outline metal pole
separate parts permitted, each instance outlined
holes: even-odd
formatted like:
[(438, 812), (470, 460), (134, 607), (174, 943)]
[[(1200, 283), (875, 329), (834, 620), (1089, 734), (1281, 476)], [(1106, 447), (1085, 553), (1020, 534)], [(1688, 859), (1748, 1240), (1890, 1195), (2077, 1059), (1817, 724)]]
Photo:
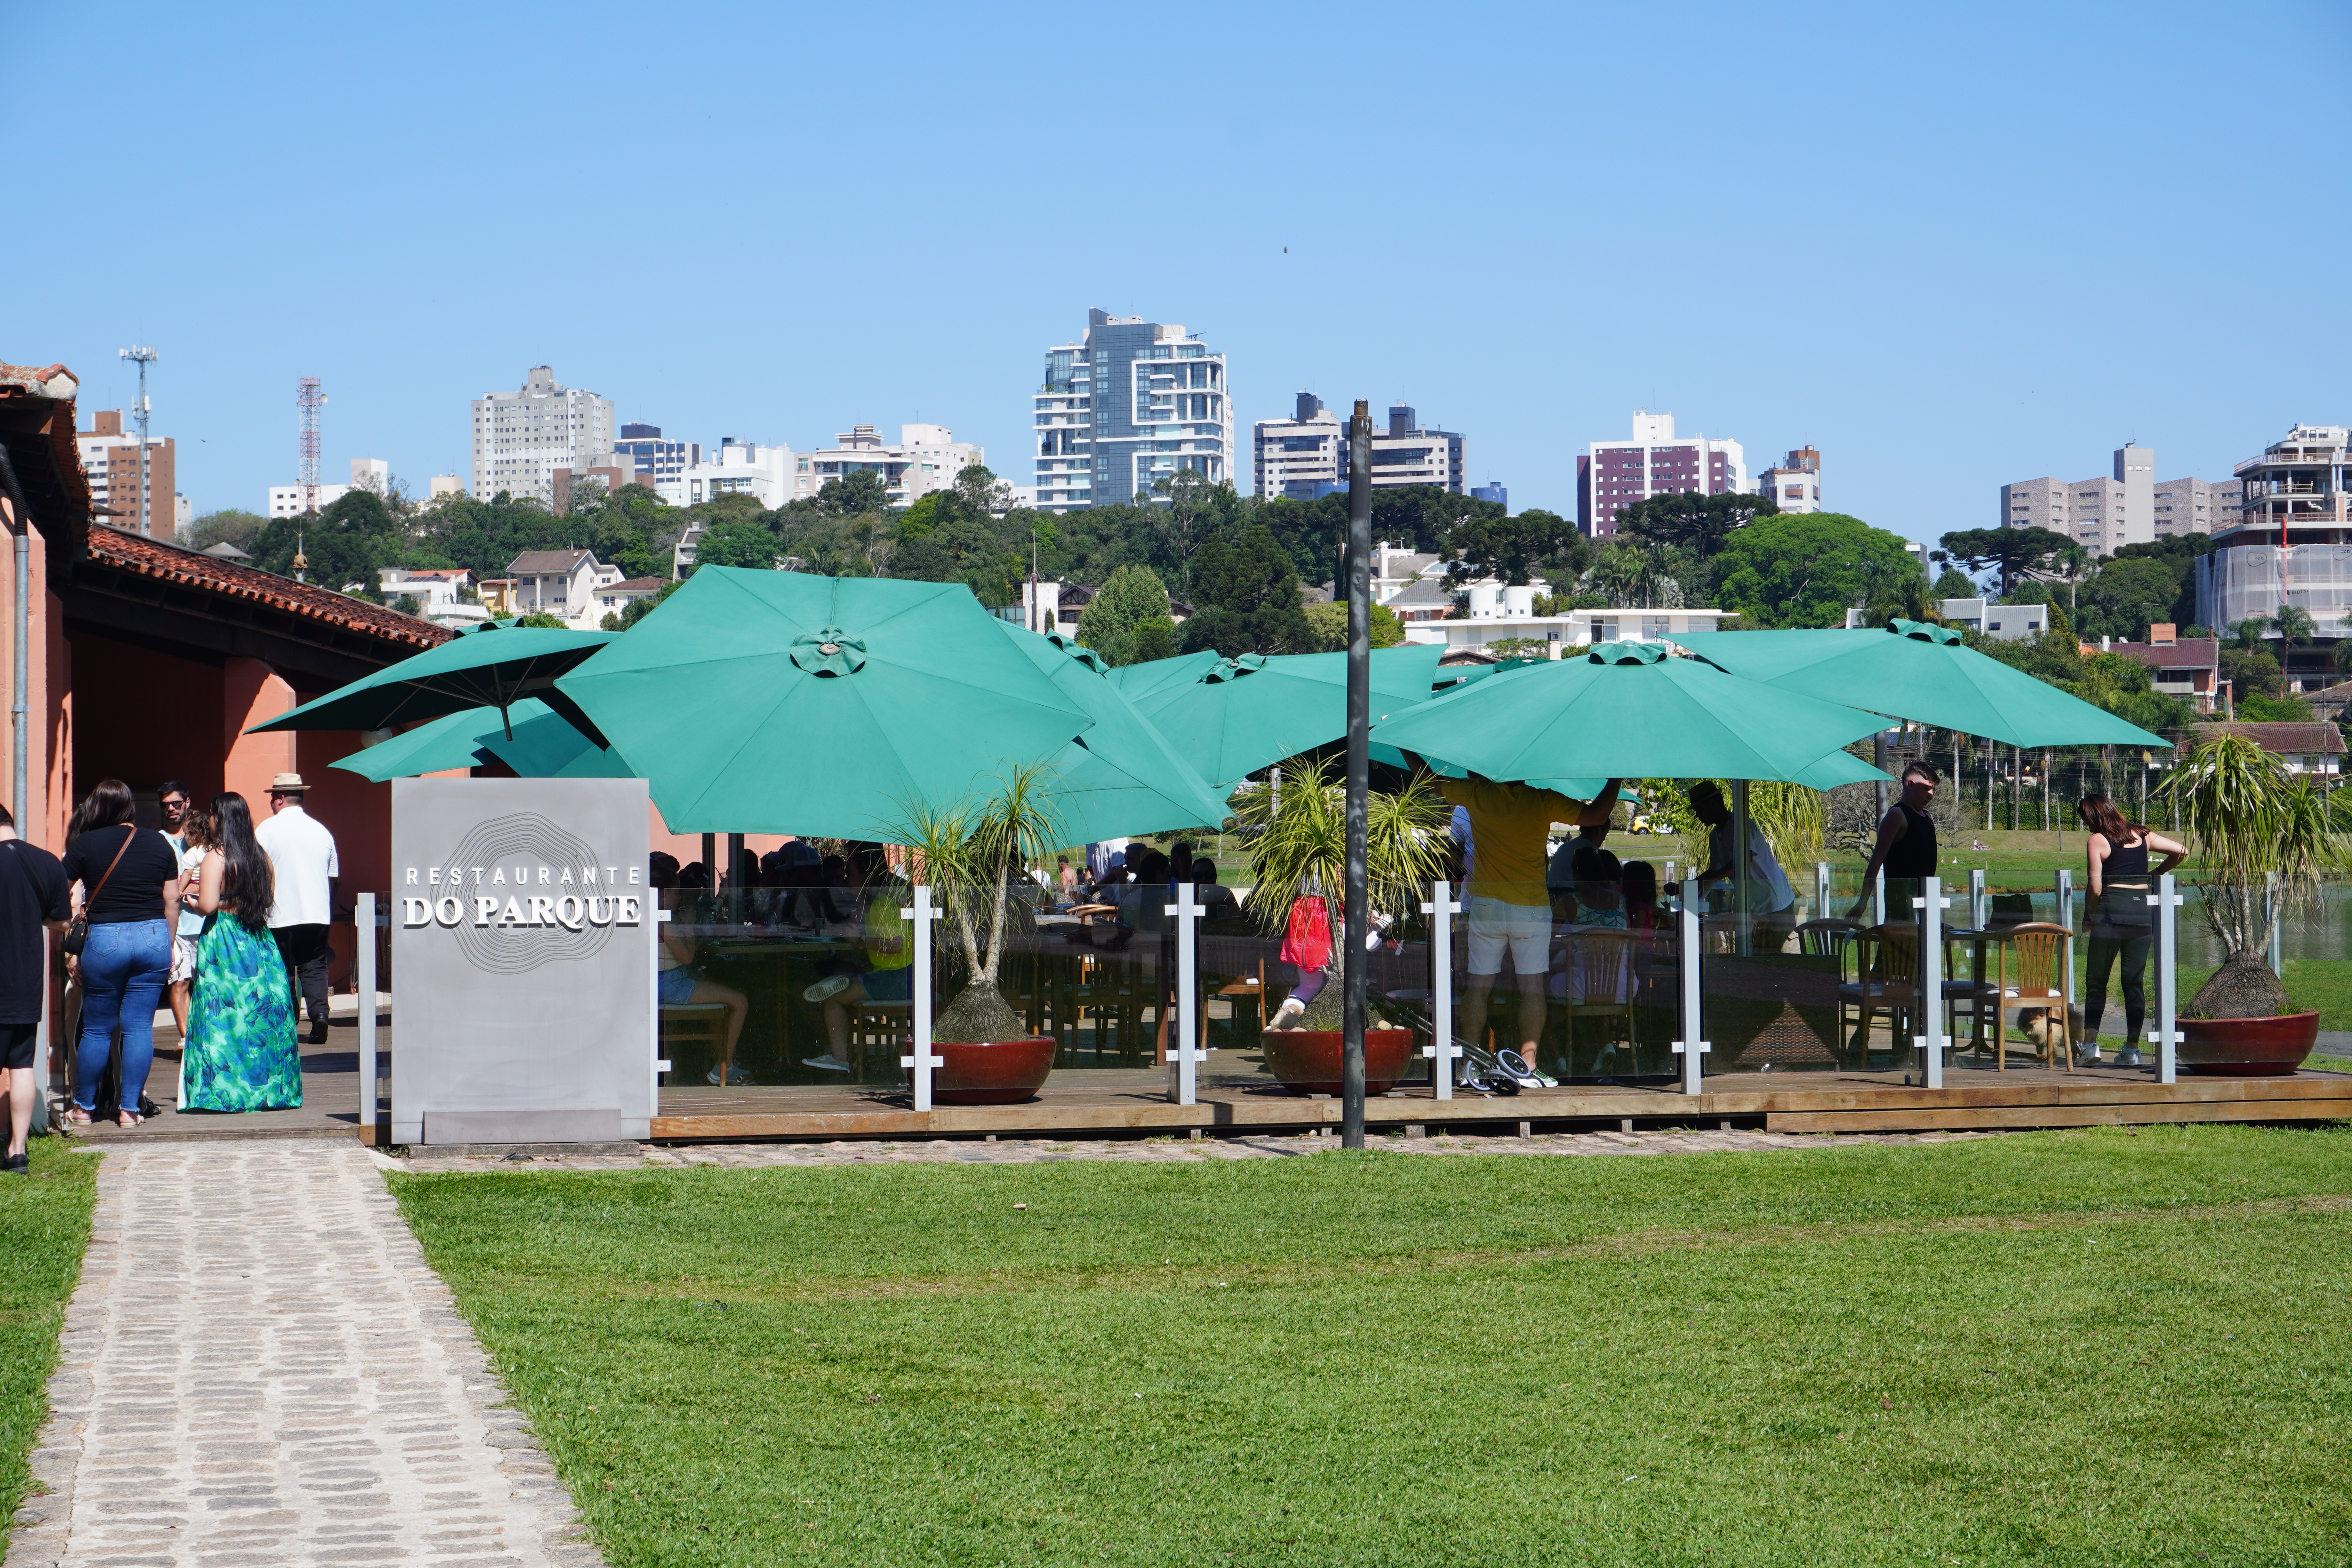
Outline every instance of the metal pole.
[(2177, 1016), (2177, 931), (2175, 911), (2182, 900), (2175, 890), (2175, 877), (2168, 872), (2158, 879), (2158, 890), (2148, 900), (2158, 905), (2156, 963), (2158, 969), (2157, 1038), (2159, 1055), (2159, 1081), (2168, 1085), (2178, 1081), (2177, 1048), (2179, 1037)]
[(1988, 895), (1985, 869), (1978, 867), (1970, 871), (1969, 910), (1969, 922), (1972, 929), (1982, 931), (1989, 921)]
[(1346, 929), (1342, 1142), (1346, 1149), (1364, 1147), (1365, 1100), (1364, 1034), (1369, 963), (1365, 939), (1371, 928), (1366, 906), (1369, 763), (1369, 581), (1371, 489), (1370, 462), (1371, 426), (1368, 401), (1357, 400), (1351, 428), (1349, 519), (1346, 584), (1348, 598), (1346, 805)]
[(356, 970), (358, 1042), (357, 1121), (360, 1141), (372, 1146), (377, 1142), (377, 1097), (376, 933), (375, 894), (361, 891), (357, 896), (354, 914), (357, 938)]
[(1682, 884), (1679, 942), (1679, 976), (1681, 1037), (1673, 1042), (1672, 1050), (1682, 1057), (1683, 1092), (1695, 1096), (1701, 1092), (1702, 1057), (1710, 1047), (1701, 1037), (1702, 1029), (1700, 978), (1701, 895), (1696, 877)]
[(20, 836), (37, 844), (36, 818), (27, 797), (28, 674), (29, 568), (29, 517), (11, 461), (4, 447), (0, 448), (0, 490), (9, 501), (15, 560), (12, 609), (12, 654), (10, 675), (11, 751), (12, 754), (10, 808), (16, 816)]
[(2056, 922), (2067, 928), (2068, 933), (2063, 944), (2063, 1003), (2071, 1009), (2076, 1001), (2075, 982), (2075, 942), (2073, 901), (2074, 891), (2071, 869), (2061, 868), (2055, 873)]
[(1884, 776), (1887, 763), (1885, 731), (1882, 730), (1873, 734), (1874, 765), (1882, 776), (1874, 782), (1874, 834), (1876, 830), (1876, 824), (1884, 820), (1889, 805), (1887, 784)]
[(1912, 900), (1920, 913), (1919, 932), (1920, 950), (1918, 973), (1922, 978), (1917, 1009), (1921, 1018), (1923, 1033), (1915, 1042), (1923, 1053), (1926, 1088), (1943, 1088), (1943, 959), (1941, 943), (1942, 910), (1948, 901), (1941, 894), (1941, 878), (1931, 876), (1924, 879), (1924, 895)]
[(1742, 957), (1752, 955), (1752, 941), (1749, 915), (1748, 850), (1750, 826), (1748, 780), (1733, 780), (1734, 830), (1732, 886), (1735, 925), (1735, 951)]
[(1176, 884), (1177, 902), (1163, 906), (1163, 913), (1177, 919), (1178, 1039), (1169, 1057), (1171, 1070), (1170, 1094), (1174, 1103), (1188, 1106), (1197, 1104), (1197, 1068), (1208, 1053), (1198, 1045), (1196, 920), (1206, 909), (1195, 900), (1193, 883), (1181, 879)]
[(1453, 1098), (1453, 1061), (1463, 1054), (1454, 1037), (1451, 956), (1451, 915), (1462, 911), (1449, 882), (1443, 879), (1433, 881), (1431, 900), (1423, 903), (1422, 911), (1433, 917), (1429, 935), (1432, 972), (1433, 1041), (1423, 1053), (1431, 1059), (1434, 1098), (1443, 1101)]
[(2265, 895), (2265, 909), (2268, 929), (2267, 961), (2274, 974), (2283, 977), (2283, 924), (2278, 879), (2274, 874), (2266, 878)]
[(1882, 867), (1870, 890), (1874, 924), (1884, 925), (1887, 919), (1886, 896), (1886, 876)]
[(1832, 892), (1832, 876), (1828, 862), (1817, 862), (1815, 869), (1815, 890), (1814, 919), (1828, 918), (1830, 914)]
[(933, 1069), (944, 1064), (942, 1058), (931, 1052), (933, 976), (931, 931), (937, 914), (929, 886), (918, 885), (913, 889), (915, 906), (901, 909), (901, 918), (913, 921), (912, 1054), (899, 1058), (900, 1066), (912, 1068), (914, 1108), (919, 1113), (932, 1110)]

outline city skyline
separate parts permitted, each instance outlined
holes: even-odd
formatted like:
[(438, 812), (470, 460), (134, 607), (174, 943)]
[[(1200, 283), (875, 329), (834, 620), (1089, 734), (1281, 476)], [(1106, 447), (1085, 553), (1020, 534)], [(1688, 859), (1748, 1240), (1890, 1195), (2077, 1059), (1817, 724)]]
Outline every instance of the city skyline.
[[(1213, 5), (1184, 87), (1221, 107), (1196, 129), (1203, 165), (1238, 166), (1315, 125), (1317, 133), (1379, 143), (1381, 181), (1438, 181), (1454, 206), (1445, 222), (1350, 219), (1342, 203), (1244, 205), (1238, 188), (1202, 186), (1181, 229), (1160, 216), (1173, 197), (1138, 207), (1138, 223), (1041, 226), (1022, 203), (1035, 94), (1055, 88), (1014, 28), (982, 29), (953, 60), (918, 56), (886, 89), (850, 72), (796, 77), (792, 100), (702, 95), (690, 114), (630, 130), (598, 151), (623, 186), (698, 191), (738, 154), (904, 171), (928, 225), (971, 236), (952, 255), (899, 238), (804, 243), (805, 217), (781, 204), (733, 203), (724, 243), (681, 247), (616, 211), (582, 207), (572, 266), (552, 266), (548, 226), (479, 215), (504, 176), (477, 161), (543, 109), (499, 87), (497, 63), (530, 45), (529, 16), (426, 6), (380, 37), (361, 18), (321, 13), (295, 29), (163, 12), (128, 32), (56, 9), (25, 17), (0, 76), (20, 90), (107, 103), (75, 132), (86, 157), (152, 169), (152, 226), (178, 240), (161, 256), (103, 247), (6, 328), (0, 358), (65, 362), (82, 378), (89, 411), (129, 407), (137, 388), (118, 350), (152, 342), (154, 431), (175, 438), (179, 487), (197, 510), (254, 508), (295, 472), (295, 380), (321, 377), (327, 474), (385, 458), (413, 490), (469, 467), (461, 408), (536, 363), (613, 400), (620, 420), (712, 446), (723, 435), (799, 447), (849, 419), (952, 426), (986, 449), (1000, 478), (1030, 482), (1040, 346), (1067, 341), (1087, 307), (1180, 322), (1230, 357), (1234, 427), (1283, 416), (1302, 386), (1339, 406), (1408, 401), (1475, 440), (1475, 478), (1502, 481), (1516, 506), (1575, 512), (1574, 454), (1622, 430), (1635, 408), (1672, 411), (1684, 427), (1741, 440), (1752, 455), (1811, 446), (1836, 469), (1827, 504), (1915, 539), (1979, 526), (1998, 487), (2131, 443), (2160, 448), (2168, 472), (2221, 477), (2294, 425), (2347, 418), (2327, 374), (2347, 329), (2326, 316), (2300, 333), (2294, 353), (2242, 348), (2243, 322), (2270, 302), (2325, 290), (2345, 217), (2323, 204), (2284, 252), (2232, 244), (2125, 247), (2059, 224), (2020, 226), (2119, 190), (2130, 207), (2227, 206), (2295, 150), (2341, 144), (2349, 116), (2341, 92), (2291, 95), (2260, 122), (2172, 114), (2144, 85), (2245, 47), (2258, 24), (2188, 6), (2014, 6), (1960, 16), (1700, 5), (1679, 69), (1737, 86), (1801, 40), (1806, 89), (1685, 93), (1663, 114), (1641, 71), (1571, 72), (1563, 60), (1640, 57), (1647, 25), (1602, 9), (1471, 8), (1410, 58), (1380, 47), (1380, 14), (1358, 36)], [(1700, 167), (1737, 198), (1801, 188), (1803, 224), (1785, 229), (1727, 219), (1719, 235), (1633, 201), (1590, 244), (1596, 179), (1621, 166)], [(779, 16), (722, 5), (685, 7), (678, 35), (821, 56), (856, 41), (855, 23), (821, 15)], [(361, 58), (401, 94), (374, 116), (312, 117), (301, 129), (302, 84)], [(2352, 52), (2352, 22), (2337, 7), (2292, 5), (2283, 25), (2336, 58)], [(1248, 65), (1268, 49), (1307, 49), (1328, 68), (1267, 95)], [(2179, 375), (2175, 344), (2260, 360), (2258, 374)], [(1148, 19), (1101, 17), (1090, 47), (1141, 48), (1157, 37)], [(97, 191), (59, 193), (54, 216), (102, 230), (114, 221)], [(1060, 151), (1081, 178), (1104, 181), (1125, 154), (1084, 140)], [(2102, 69), (2050, 91), (2017, 62), (2100, 59)], [(308, 192), (300, 242), (273, 239), (290, 188)], [(570, 13), (583, 36), (618, 30), (630, 13), (600, 6)], [(462, 18), (475, 42), (454, 55), (436, 43)]]

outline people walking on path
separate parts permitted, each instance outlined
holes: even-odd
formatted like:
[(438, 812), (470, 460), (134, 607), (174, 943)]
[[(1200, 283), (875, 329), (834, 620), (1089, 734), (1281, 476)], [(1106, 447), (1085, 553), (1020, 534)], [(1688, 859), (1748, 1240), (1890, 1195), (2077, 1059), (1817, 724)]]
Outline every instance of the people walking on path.
[(274, 906), (272, 862), (258, 845), (246, 802), (238, 793), (215, 796), (208, 811), (209, 844), (200, 870), (196, 903), (202, 917), (188, 1032), (183, 1048), (182, 1106), (190, 1110), (239, 1111), (299, 1108), (303, 1103), (294, 996), (282, 954), (271, 936), (267, 914)]
[(204, 920), (195, 906), (196, 879), (205, 854), (208, 812), (191, 808), (191, 794), (184, 784), (173, 779), (159, 786), (158, 796), (163, 835), (181, 858), (181, 906), (175, 930), (172, 969), (167, 980), (168, 1001), (183, 1042), (187, 1035), (196, 943)]
[(57, 857), (18, 837), (11, 812), (0, 805), (0, 1064), (7, 1069), (10, 1118), (5, 1156), (0, 1156), (0, 1174), (28, 1174), (27, 1138), (40, 1092), (37, 1043), (48, 990), (47, 928), (62, 925), (71, 912), (68, 879)]
[(2078, 801), (2077, 816), (2087, 829), (2086, 864), (2089, 896), (2086, 963), (2080, 1053), (2084, 1060), (2099, 1061), (2098, 1031), (2107, 998), (2109, 976), (2120, 962), (2126, 1037), (2116, 1064), (2126, 1067), (2139, 1066), (2139, 1044), (2146, 1014), (2144, 974), (2153, 941), (2154, 910), (2147, 901), (2151, 888), (2150, 850), (2166, 857), (2152, 876), (2171, 872), (2188, 854), (2183, 844), (2126, 818), (2107, 795), (2091, 793)]
[(127, 784), (110, 778), (96, 784), (81, 810), (87, 828), (69, 844), (60, 864), (65, 874), (82, 888), (75, 916), (87, 923), (81, 952), (67, 960), (83, 992), (69, 1121), (87, 1124), (92, 1117), (118, 1032), (121, 1037), (118, 1122), (123, 1127), (136, 1126), (152, 1057), (152, 1024), (171, 966), (173, 936), (179, 903), (179, 857), (162, 834), (132, 824), (133, 797)]
[(329, 1037), (330, 924), (332, 917), (333, 884), (340, 875), (336, 845), (331, 831), (308, 815), (304, 805), (308, 786), (298, 773), (281, 773), (274, 776), (269, 796), (272, 816), (256, 829), (255, 837), (270, 860), (275, 884), (275, 902), (267, 919), (312, 1024), (308, 1043), (322, 1046)]

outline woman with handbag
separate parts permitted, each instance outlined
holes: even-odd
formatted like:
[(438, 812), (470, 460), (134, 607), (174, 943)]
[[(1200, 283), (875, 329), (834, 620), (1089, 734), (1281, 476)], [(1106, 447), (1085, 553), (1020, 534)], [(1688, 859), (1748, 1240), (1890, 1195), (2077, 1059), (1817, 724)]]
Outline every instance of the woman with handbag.
[(121, 1076), (115, 1089), (117, 1123), (125, 1128), (136, 1125), (152, 1056), (152, 1024), (172, 963), (180, 875), (179, 857), (162, 834), (132, 825), (132, 792), (120, 780), (105, 779), (93, 788), (80, 813), (88, 826), (69, 845), (60, 861), (68, 879), (82, 889), (64, 943), (69, 973), (79, 980), (82, 999), (69, 1123), (87, 1124), (92, 1120), (118, 1030), (121, 1037)]
[(238, 1111), (299, 1108), (303, 1102), (294, 995), (286, 964), (267, 922), (275, 900), (273, 863), (255, 838), (249, 810), (241, 794), (223, 793), (212, 800), (195, 903), (205, 918), (197, 943), (190, 1029), (184, 1053), (183, 1105), (188, 1110)]
[(2146, 1011), (2144, 976), (2153, 937), (2153, 912), (2147, 902), (2151, 881), (2149, 851), (2167, 857), (2153, 875), (2168, 873), (2188, 855), (2184, 845), (2126, 819), (2107, 796), (2092, 793), (2078, 801), (2077, 816), (2087, 829), (2088, 941), (2080, 1060), (2099, 1061), (2098, 1029), (2105, 1004), (2109, 974), (2119, 960), (2127, 1038), (2116, 1065), (2139, 1066), (2138, 1047)]

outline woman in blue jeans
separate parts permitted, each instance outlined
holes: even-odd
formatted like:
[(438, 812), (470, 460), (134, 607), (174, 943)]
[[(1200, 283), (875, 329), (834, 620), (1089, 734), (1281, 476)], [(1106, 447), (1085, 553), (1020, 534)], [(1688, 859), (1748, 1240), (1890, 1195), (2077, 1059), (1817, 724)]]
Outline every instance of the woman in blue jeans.
[(74, 1106), (66, 1120), (76, 1124), (89, 1123), (116, 1032), (122, 1037), (120, 1125), (134, 1126), (152, 1057), (152, 1022), (171, 968), (173, 932), (178, 910), (179, 857), (161, 833), (132, 826), (132, 794), (121, 781), (108, 778), (97, 785), (77, 816), (85, 826), (60, 860), (69, 880), (78, 885), (77, 909), (89, 922), (82, 954), (67, 960), (83, 995), (74, 1070)]

